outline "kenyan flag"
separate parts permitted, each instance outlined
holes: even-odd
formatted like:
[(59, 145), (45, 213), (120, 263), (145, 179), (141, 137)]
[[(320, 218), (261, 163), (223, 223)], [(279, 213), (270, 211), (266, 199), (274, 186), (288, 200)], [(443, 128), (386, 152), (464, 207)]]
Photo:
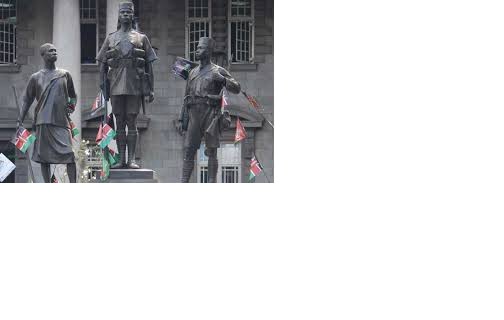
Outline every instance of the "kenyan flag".
[(104, 157), (103, 156), (102, 163), (102, 170), (100, 173), (100, 180), (105, 180), (109, 177), (110, 171), (110, 165), (106, 158)]
[(78, 130), (75, 125), (71, 120), (70, 122), (70, 128), (72, 136), (72, 138), (74, 138), (79, 134), (79, 130)]
[(59, 183), (59, 182), (53, 172), (51, 179), (51, 181), (49, 182), (54, 183)]
[(29, 132), (29, 131), (22, 127), (21, 127), (17, 130), (16, 137), (14, 145), (22, 152), (25, 153), (26, 151), (29, 147), (36, 139), (36, 137)]
[(114, 150), (109, 148), (108, 158), (111, 166), (112, 166), (119, 162), (119, 154), (117, 154)]
[(99, 144), (102, 149), (106, 147), (116, 135), (116, 132), (107, 124), (105, 124), (100, 127), (99, 132), (99, 136), (101, 130), (101, 136), (97, 137), (97, 141), (101, 140)]
[(67, 107), (74, 111), (75, 111), (77, 101), (76, 98), (69, 98), (67, 103)]
[(250, 172), (249, 179), (250, 180), (254, 179), (263, 169), (261, 165), (254, 155), (254, 157), (251, 160), (250, 168)]

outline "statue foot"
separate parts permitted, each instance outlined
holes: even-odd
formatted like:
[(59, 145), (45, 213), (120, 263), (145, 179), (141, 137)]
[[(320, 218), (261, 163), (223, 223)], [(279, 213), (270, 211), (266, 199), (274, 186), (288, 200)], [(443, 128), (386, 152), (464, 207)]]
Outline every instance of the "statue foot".
[(131, 169), (140, 169), (140, 166), (134, 161), (129, 161), (127, 167)]
[(118, 163), (114, 165), (110, 168), (113, 169), (123, 169), (127, 168), (127, 167), (126, 163)]

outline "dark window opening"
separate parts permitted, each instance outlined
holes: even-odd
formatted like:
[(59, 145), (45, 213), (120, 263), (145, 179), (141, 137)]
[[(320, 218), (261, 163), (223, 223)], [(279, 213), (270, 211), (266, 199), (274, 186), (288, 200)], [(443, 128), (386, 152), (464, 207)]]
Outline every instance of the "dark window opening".
[(94, 64), (97, 50), (96, 38), (97, 36), (97, 24), (81, 24), (81, 63), (86, 64)]

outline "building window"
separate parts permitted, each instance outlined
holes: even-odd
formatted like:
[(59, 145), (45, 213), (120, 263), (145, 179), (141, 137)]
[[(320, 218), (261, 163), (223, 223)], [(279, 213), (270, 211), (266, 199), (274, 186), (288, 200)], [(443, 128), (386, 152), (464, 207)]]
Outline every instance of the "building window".
[(254, 0), (229, 0), (228, 13), (228, 42), (229, 40), (228, 46), (230, 61), (233, 63), (252, 63), (254, 58)]
[(198, 42), (200, 37), (211, 37), (211, 0), (186, 0), (186, 58), (192, 61), (195, 61), (195, 54)]
[(98, 17), (97, 0), (80, 0), (80, 11), (81, 33), (81, 64), (95, 64), (96, 62), (95, 58), (97, 54), (98, 42)]
[[(217, 183), (237, 183), (241, 182), (241, 144), (233, 145), (235, 144), (221, 144), (221, 146), (217, 152), (217, 156), (219, 164), (217, 175)], [(198, 183), (208, 183), (208, 157), (204, 154), (205, 146), (203, 143), (197, 153), (197, 171)]]
[(17, 11), (16, 0), (0, 0), (0, 64), (12, 64), (16, 63), (16, 27)]

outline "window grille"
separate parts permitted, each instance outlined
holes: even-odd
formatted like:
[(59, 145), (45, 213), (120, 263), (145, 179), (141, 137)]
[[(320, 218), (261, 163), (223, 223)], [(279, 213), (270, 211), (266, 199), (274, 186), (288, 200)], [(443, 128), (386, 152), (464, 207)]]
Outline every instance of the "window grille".
[[(237, 183), (241, 182), (241, 144), (234, 145), (233, 143), (221, 144), (221, 146), (217, 152), (217, 157), (219, 165), (217, 176), (217, 183)], [(205, 146), (202, 142), (197, 154), (197, 183), (208, 183), (208, 157), (204, 154)]]
[(95, 58), (97, 54), (98, 44), (98, 15), (97, 0), (80, 0), (80, 11), (81, 33), (81, 63), (86, 64), (92, 64), (96, 63)]
[(211, 37), (211, 0), (186, 0), (186, 58), (192, 61), (195, 61), (195, 54), (200, 37)]
[(232, 63), (249, 63), (253, 62), (254, 56), (254, 36), (255, 32), (254, 23), (254, 0), (229, 0), (228, 17), (228, 40), (229, 56)]
[(0, 0), (0, 64), (11, 64), (16, 63), (16, 34), (17, 12), (17, 5), (16, 0)]

